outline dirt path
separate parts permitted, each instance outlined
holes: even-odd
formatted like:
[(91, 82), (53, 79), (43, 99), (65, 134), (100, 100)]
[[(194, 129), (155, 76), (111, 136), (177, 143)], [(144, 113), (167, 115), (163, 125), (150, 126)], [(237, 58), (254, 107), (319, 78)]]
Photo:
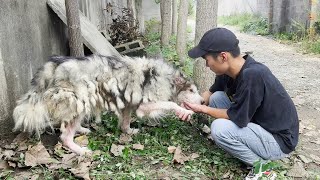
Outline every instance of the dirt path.
[[(285, 87), (292, 98), (297, 108), (300, 121), (300, 137), (298, 147), (291, 157), (292, 161), (297, 162), (302, 161), (305, 169), (309, 171), (315, 171), (320, 172), (320, 159), (319, 161), (320, 153), (320, 94), (319, 90), (320, 84), (320, 57), (318, 56), (307, 54), (303, 54), (299, 52), (298, 48), (289, 45), (281, 44), (270, 38), (242, 33), (231, 27), (227, 27), (233, 30), (236, 34), (240, 41), (240, 47), (242, 52), (251, 51), (253, 52), (252, 56), (258, 61), (268, 66)], [(299, 158), (293, 158), (297, 156)], [(314, 161), (315, 163), (308, 161)]]

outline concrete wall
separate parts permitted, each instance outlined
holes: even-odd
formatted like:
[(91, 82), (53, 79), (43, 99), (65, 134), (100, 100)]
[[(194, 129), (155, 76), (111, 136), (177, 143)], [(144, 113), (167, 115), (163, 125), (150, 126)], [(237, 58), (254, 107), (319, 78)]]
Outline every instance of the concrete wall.
[(143, 9), (143, 13), (145, 21), (147, 21), (153, 18), (154, 18), (160, 21), (161, 20), (160, 9), (160, 4), (156, 4), (155, 1), (156, 0), (143, 0), (142, 7)]
[[(100, 31), (104, 31), (109, 29), (110, 25), (112, 22), (112, 18), (116, 18), (118, 15), (122, 15), (122, 8), (126, 8), (127, 6), (127, 0), (94, 0), (96, 1), (88, 0), (81, 0), (79, 1), (80, 9), (84, 15), (89, 18), (92, 23), (97, 26)], [(159, 4), (156, 4), (154, 0), (142, 0), (142, 4), (144, 20), (147, 21), (153, 18), (160, 20), (160, 8)], [(111, 4), (113, 13), (109, 12), (107, 12), (106, 8), (109, 3)]]
[(270, 0), (257, 0), (257, 14), (262, 16), (263, 17), (268, 18), (269, 14), (269, 10)]
[[(98, 30), (103, 31), (109, 28), (111, 23), (112, 23), (112, 18), (114, 18), (118, 15), (121, 14), (121, 8), (123, 8), (127, 6), (127, 1), (125, 0), (79, 0), (79, 3), (80, 9), (86, 17), (88, 17), (93, 24), (97, 26)], [(112, 5), (113, 14), (107, 12), (106, 8), (109, 3)]]
[(64, 26), (58, 17), (46, 6), (46, 1), (32, 0), (1, 0), (0, 7), (0, 85), (0, 135), (10, 132), (13, 124), (11, 115), (16, 101), (20, 96), (22, 94), (26, 92), (30, 86), (30, 82), (33, 75), (37, 70), (41, 66), (47, 61), (48, 56), (55, 54), (60, 54), (64, 55), (67, 53), (66, 46), (66, 31)]
[[(122, 15), (122, 8), (126, 8), (127, 6), (127, 0), (94, 0), (96, 1), (88, 0), (79, 0), (80, 9), (86, 17), (88, 17), (91, 22), (98, 27), (98, 29), (102, 32), (108, 32), (109, 29), (112, 22), (112, 19), (117, 17), (118, 15)], [(147, 21), (153, 18), (160, 20), (160, 5), (156, 3), (155, 4), (155, 0), (142, 0), (143, 16), (145, 21)], [(106, 10), (110, 3), (111, 6), (112, 12), (111, 14), (111, 12)], [(133, 6), (134, 13), (136, 13), (134, 8)]]
[[(308, 27), (308, 26), (310, 22), (309, 18), (309, 14), (311, 10), (311, 8), (310, 1), (306, 0), (292, 0), (289, 2), (292, 2), (292, 5), (289, 4), (289, 13), (288, 15), (291, 22), (295, 21), (305, 26), (303, 27)], [(291, 30), (290, 28), (289, 30)]]
[(91, 1), (89, 4), (89, 0), (79, 0), (79, 3), (80, 9), (86, 17), (88, 17), (93, 24), (97, 26), (98, 30), (104, 29), (106, 25), (106, 23), (104, 19), (104, 12), (103, 7), (106, 7), (106, 1), (104, 0), (99, 0)]
[(231, 15), (244, 13), (248, 13), (252, 14), (253, 13), (257, 13), (257, 10), (258, 0), (219, 0), (218, 3), (218, 16), (226, 16)]
[[(294, 31), (300, 28), (304, 28), (309, 27), (310, 22), (308, 18), (309, 18), (310, 8), (310, 0), (274, 0), (273, 19), (273, 32), (289, 32)], [(237, 14), (242, 13), (247, 13), (258, 14), (268, 19), (269, 14), (269, 10), (270, 0), (219, 0), (218, 16), (227, 15)], [(319, 0), (311, 0), (317, 2), (318, 10), (318, 14), (320, 11), (320, 5)]]
[[(294, 31), (298, 29), (297, 26), (304, 27), (304, 28), (309, 27), (310, 0), (274, 0), (273, 11), (273, 31), (276, 32), (289, 32)], [(269, 1), (271, 0), (258, 0), (258, 12), (265, 17), (268, 17), (269, 7)]]

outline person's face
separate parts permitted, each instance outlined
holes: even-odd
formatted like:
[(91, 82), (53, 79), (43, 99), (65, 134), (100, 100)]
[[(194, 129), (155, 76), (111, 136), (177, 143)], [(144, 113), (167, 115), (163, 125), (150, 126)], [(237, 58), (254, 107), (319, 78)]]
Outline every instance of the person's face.
[(227, 71), (229, 67), (227, 60), (227, 54), (225, 52), (221, 52), (215, 59), (212, 55), (208, 54), (203, 57), (206, 61), (206, 66), (210, 68), (210, 70), (214, 72), (215, 74), (220, 75), (225, 74)]

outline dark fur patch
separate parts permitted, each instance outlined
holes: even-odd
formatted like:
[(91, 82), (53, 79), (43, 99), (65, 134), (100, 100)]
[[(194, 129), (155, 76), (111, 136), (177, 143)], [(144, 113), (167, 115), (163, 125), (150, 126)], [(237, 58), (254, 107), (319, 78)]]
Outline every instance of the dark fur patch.
[(40, 67), (42, 68), (39, 68), (34, 76), (31, 81), (31, 85), (34, 86), (36, 86), (40, 83), (38, 82), (40, 77), (39, 77), (41, 72), (43, 71), (44, 67)]
[(120, 58), (112, 56), (106, 57), (107, 59), (108, 64), (111, 68), (112, 66), (112, 69), (118, 69), (124, 66), (125, 64)]
[(150, 68), (143, 72), (144, 74), (144, 78), (145, 78), (143, 83), (142, 86), (143, 87), (144, 87), (148, 84), (151, 84), (151, 79), (155, 79), (156, 81), (156, 76), (158, 76), (158, 74), (154, 68)]
[(89, 59), (86, 57), (77, 57), (61, 56), (51, 56), (49, 59), (50, 62), (53, 62), (59, 65), (60, 64), (61, 64), (70, 60), (74, 60), (75, 59), (80, 61), (84, 61)]
[(178, 86), (180, 87), (177, 87), (177, 94), (178, 94), (183, 91), (185, 91), (189, 88), (190, 88), (192, 84), (188, 81), (186, 81), (186, 82)]

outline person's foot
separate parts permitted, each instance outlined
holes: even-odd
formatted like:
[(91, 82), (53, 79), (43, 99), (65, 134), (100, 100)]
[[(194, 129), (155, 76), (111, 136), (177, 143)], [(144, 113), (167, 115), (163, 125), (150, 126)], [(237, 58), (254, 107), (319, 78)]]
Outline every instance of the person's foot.
[(275, 172), (273, 170), (269, 170), (262, 172), (257, 173), (257, 175), (254, 171), (254, 168), (252, 168), (246, 177), (245, 180), (258, 180), (262, 177), (264, 177), (268, 179), (269, 180), (275, 180), (277, 176)]

